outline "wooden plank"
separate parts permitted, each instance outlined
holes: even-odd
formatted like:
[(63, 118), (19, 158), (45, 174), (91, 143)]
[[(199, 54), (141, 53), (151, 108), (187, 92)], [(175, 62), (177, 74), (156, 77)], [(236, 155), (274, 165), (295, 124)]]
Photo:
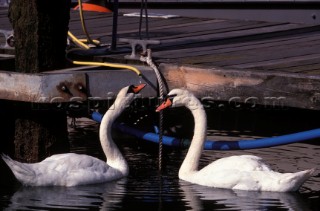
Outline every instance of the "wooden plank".
[[(306, 60), (308, 55), (312, 56), (318, 53), (317, 49), (319, 48), (320, 44), (309, 47), (300, 46), (297, 44), (296, 48), (292, 48), (283, 46), (277, 48), (271, 49), (265, 49), (265, 51), (255, 51), (245, 52), (246, 54), (241, 57), (233, 59), (232, 54), (230, 56), (231, 59), (221, 62), (215, 62), (216, 65), (227, 67), (238, 68), (242, 69), (249, 68), (253, 68), (257, 66), (269, 65), (273, 63), (282, 63), (287, 61), (285, 60), (293, 61), (299, 57), (304, 57)], [(240, 52), (239, 52), (238, 56), (241, 55)], [(292, 56), (293, 58), (289, 60)]]
[(0, 89), (0, 99), (1, 99), (30, 102), (47, 103), (51, 102), (54, 100), (59, 100), (59, 102), (68, 102), (73, 97), (80, 97), (86, 100), (86, 95), (77, 89), (77, 84), (82, 84), (84, 88), (86, 84), (86, 78), (84, 74), (62, 74), (58, 75), (32, 74), (9, 72), (0, 72), (0, 80), (1, 84)]
[[(254, 61), (258, 65), (264, 62), (268, 64), (273, 61), (281, 65), (283, 59), (281, 54), (287, 50), (287, 47), (293, 44), (297, 44), (297, 47), (304, 47), (308, 42), (319, 40), (316, 36), (306, 38), (301, 35), (298, 37), (290, 38), (293, 36), (297, 36), (297, 34), (290, 35), (289, 31), (296, 30), (304, 35), (302, 25), (298, 24), (274, 23), (269, 23), (249, 21), (211, 20), (201, 20), (193, 18), (187, 20), (199, 20), (194, 22), (188, 22), (181, 25), (181, 18), (177, 18), (173, 20), (162, 20), (150, 25), (150, 30), (153, 35), (157, 33), (158, 37), (162, 42), (162, 45), (154, 48), (154, 56), (158, 62), (165, 61), (169, 58), (183, 63), (187, 63), (203, 65), (207, 65), (232, 66), (233, 64), (242, 65), (248, 65), (248, 69), (254, 67)], [(121, 23), (126, 30), (124, 31), (119, 30), (119, 36), (126, 35), (137, 32), (133, 23), (139, 19), (121, 17)], [(210, 41), (202, 40), (208, 44), (213, 42), (213, 44), (218, 43), (218, 47), (206, 46), (201, 49), (201, 45), (195, 44), (194, 40), (199, 37), (191, 38), (195, 36), (207, 36)], [(231, 39), (239, 39), (239, 41), (223, 46), (220, 42), (228, 43), (228, 34), (237, 34), (239, 35)], [(254, 41), (241, 42), (245, 36), (256, 36)], [(300, 57), (299, 52), (292, 52), (292, 55), (285, 54), (294, 61), (294, 57)], [(217, 32), (221, 32), (220, 39), (211, 41), (210, 38), (217, 36)], [(265, 32), (274, 33), (274, 37), (269, 37), (265, 38)], [(175, 27), (175, 34), (166, 33), (162, 31), (168, 31)], [(305, 53), (307, 54), (315, 50), (305, 46), (306, 50)], [(174, 40), (173, 46), (165, 42)], [(181, 42), (182, 48), (176, 46), (177, 42)], [(278, 52), (278, 55), (273, 54), (272, 51)], [(123, 54), (119, 54), (118, 57), (123, 57)], [(264, 50), (264, 48), (270, 48), (270, 50)], [(259, 34), (249, 34), (256, 33), (257, 30)], [(164, 54), (167, 56), (161, 58)], [(260, 34), (261, 38), (257, 39)], [(188, 48), (184, 47), (188, 44)], [(190, 57), (196, 55), (198, 57)], [(249, 45), (244, 45), (245, 42)], [(261, 55), (259, 58), (257, 55)]]
[(165, 64), (163, 62), (160, 66), (161, 71), (166, 79), (167, 84), (170, 90), (176, 88), (185, 88), (193, 92), (199, 98), (203, 100), (222, 101), (237, 105), (241, 103), (252, 108), (257, 104), (265, 106), (269, 108), (277, 108), (292, 107), (308, 109), (320, 109), (320, 76), (304, 76), (300, 74), (267, 73), (263, 72), (236, 70), (217, 68), (201, 68), (192, 66)]
[(260, 51), (256, 52), (261, 54), (255, 54), (255, 52), (251, 52), (247, 52), (247, 54), (242, 56), (239, 54), (221, 55), (216, 58), (223, 58), (223, 55), (225, 59), (220, 59), (220, 61), (215, 61), (207, 63), (203, 62), (201, 63), (204, 65), (214, 64), (223, 67), (230, 67), (234, 68), (243, 69), (249, 68), (251, 69), (257, 66), (260, 67), (264, 65), (276, 64), (280, 64), (287, 61), (288, 59), (288, 62), (296, 60), (299, 57), (304, 57), (306, 60), (308, 57), (308, 55), (313, 55), (317, 53), (315, 53), (315, 49), (311, 49), (307, 50), (309, 48), (304, 48), (305, 52), (301, 51), (301, 52), (296, 50), (291, 52), (289, 53), (291, 54), (284, 54), (282, 50), (277, 51), (274, 49), (276, 51), (271, 51), (265, 50), (267, 51), (263, 53)]
[(290, 30), (296, 29), (300, 29), (300, 27), (296, 25), (288, 24), (289, 25), (281, 26), (264, 27), (248, 30), (246, 28), (239, 30), (210, 34), (203, 35), (198, 37), (198, 36), (189, 37), (177, 39), (177, 37), (173, 37), (170, 39), (162, 40), (163, 45), (162, 43), (161, 47), (168, 47), (183, 48), (201, 46), (206, 46), (212, 42), (215, 42), (219, 40), (225, 40), (229, 39), (229, 43), (233, 41), (240, 42), (248, 38), (253, 39), (257, 38), (260, 39), (264, 37), (257, 37), (257, 35), (265, 35), (269, 33), (278, 32), (284, 32)]
[(303, 61), (309, 59), (319, 59), (320, 61), (320, 53), (316, 54), (317, 53), (309, 54), (307, 53), (309, 52), (303, 52), (303, 49), (301, 53), (305, 55), (292, 56), (288, 55), (283, 56), (282, 58), (278, 58), (272, 59), (261, 61), (255, 61), (251, 63), (245, 63), (234, 65), (230, 65), (229, 67), (233, 68), (246, 69), (250, 68), (251, 69), (259, 69), (263, 68), (267, 66), (273, 66), (283, 64), (287, 64), (292, 62)]
[[(230, 51), (224, 49), (220, 49), (216, 51), (215, 50), (200, 56), (192, 57), (184, 56), (184, 59), (181, 59), (181, 62), (195, 64), (210, 65), (208, 64), (237, 68), (253, 68), (256, 66), (262, 66), (264, 61), (268, 66), (271, 60), (280, 64), (282, 59), (284, 63), (285, 62), (291, 62), (283, 60), (292, 57), (305, 56), (305, 60), (308, 57), (304, 55), (312, 55), (317, 53), (320, 43), (317, 39), (315, 42), (309, 42), (311, 43), (303, 42), (284, 42), (280, 45), (276, 45), (272, 47), (267, 47), (263, 45), (254, 46), (254, 48), (245, 48), (238, 51), (233, 51), (232, 47)], [(275, 60), (279, 59), (279, 61)]]
[(93, 99), (106, 100), (114, 98), (116, 93), (123, 87), (132, 84), (137, 84), (141, 82), (147, 83), (148, 85), (142, 92), (144, 98), (153, 97), (157, 96), (157, 90), (154, 89), (157, 87), (157, 80), (153, 70), (151, 68), (143, 66), (134, 66), (142, 72), (142, 77), (137, 76), (137, 74), (125, 69), (91, 69), (90, 67), (85, 70), (82, 66), (68, 70), (49, 71), (39, 74), (30, 74), (10, 72), (0, 71), (0, 99), (39, 103), (49, 103), (81, 101), (85, 101), (89, 98)]
[[(138, 28), (139, 18), (131, 17), (125, 17), (120, 15), (118, 18), (118, 28), (123, 30), (128, 29), (132, 29), (132, 27)], [(86, 23), (90, 26), (99, 23), (99, 24), (104, 23), (109, 25), (107, 26), (112, 26), (112, 16), (107, 16), (99, 19), (86, 18)], [(177, 22), (176, 24), (190, 22), (198, 22), (202, 21), (202, 19), (192, 18), (176, 18), (170, 21), (171, 24), (175, 24), (175, 22)], [(149, 19), (149, 23), (150, 27), (155, 27), (164, 26), (168, 24), (168, 21), (163, 19)], [(73, 12), (72, 17), (75, 16), (76, 21), (71, 21), (72, 26), (75, 22), (80, 22), (80, 19)], [(145, 20), (143, 18), (143, 24)]]
[[(163, 53), (163, 45), (158, 47), (156, 46), (155, 48), (154, 46), (155, 54), (154, 54), (157, 58), (158, 56), (157, 51), (161, 51), (161, 49)], [(180, 54), (174, 53), (174, 55), (182, 55), (179, 57), (185, 57), (189, 55), (185, 55), (185, 52), (184, 54)], [(195, 46), (195, 50), (196, 49), (200, 46)], [(188, 47), (189, 52), (193, 50), (192, 49), (190, 50), (189, 51), (190, 47), (189, 49)], [(164, 37), (159, 38), (163, 41), (162, 38)], [(176, 50), (178, 51), (182, 50), (180, 49)], [(167, 50), (166, 47), (165, 49)]]
[(120, 89), (131, 84), (139, 84), (140, 82), (148, 84), (147, 85), (140, 94), (140, 98), (150, 98), (157, 97), (157, 80), (156, 76), (151, 68), (144, 66), (134, 65), (142, 72), (143, 76), (141, 77), (137, 76), (137, 74), (129, 70), (121, 69), (106, 70), (94, 71), (86, 71), (87, 81), (90, 92), (90, 99), (101, 100), (111, 99), (114, 98)]
[(176, 50), (177, 49), (164, 50), (158, 49), (154, 52), (154, 56), (169, 59), (178, 59), (185, 56), (185, 55), (190, 56), (200, 56), (209, 54), (222, 53), (226, 53), (256, 49), (260, 49), (276, 47), (284, 44), (289, 45), (287, 44), (293, 45), (299, 42), (299, 43), (303, 42), (308, 45), (312, 43), (320, 40), (320, 33), (307, 33), (305, 34), (292, 34), (291, 36), (279, 37), (275, 37), (268, 39), (256, 40), (234, 43), (222, 42), (217, 42), (207, 46), (182, 49)]
[(209, 36), (234, 32), (239, 31), (237, 32), (244, 31), (249, 32), (250, 30), (265, 27), (272, 27), (282, 25), (284, 24), (274, 23), (269, 23), (251, 22), (247, 22), (233, 21), (227, 20), (229, 21), (220, 21), (209, 24), (201, 23), (187, 27), (173, 26), (174, 29), (177, 33), (177, 35), (166, 37), (164, 39), (165, 41), (169, 41), (173, 39), (190, 38), (195, 38), (193, 37), (198, 36), (201, 38), (203, 37), (205, 40), (206, 36)]
[[(309, 57), (306, 59), (300, 60), (289, 62), (291, 63), (285, 63), (272, 65), (260, 67), (261, 68), (257, 67), (254, 69), (257, 69), (269, 71), (288, 71), (288, 69), (296, 68), (297, 67), (306, 69), (308, 72), (309, 68), (307, 67), (309, 67), (320, 64), (319, 59), (318, 57), (314, 58)], [(289, 71), (291, 72), (295, 72), (297, 71), (291, 70)]]
[(315, 75), (320, 75), (320, 68), (318, 64), (317, 67), (315, 69), (311, 69), (307, 71), (304, 71), (303, 74), (305, 75), (312, 75), (310, 76)]
[[(163, 37), (165, 35), (169, 35), (176, 34), (176, 32), (171, 30), (174, 25), (171, 25), (172, 23), (183, 26), (187, 27), (190, 25), (200, 23), (200, 21), (199, 20), (191, 19), (178, 19), (170, 21), (170, 25), (169, 26), (167, 21), (162, 21), (157, 24), (153, 23), (154, 22), (149, 22), (149, 32), (153, 40), (159, 36)], [(121, 18), (119, 20), (120, 23), (123, 23), (118, 26), (118, 33), (119, 37), (124, 37), (128, 38), (134, 36), (136, 36), (137, 31), (138, 33), (139, 24), (137, 20), (134, 22), (130, 22), (128, 23), (126, 22), (128, 18), (125, 19)], [(106, 30), (106, 32), (104, 33), (100, 33), (96, 34), (96, 36), (109, 35), (111, 35), (111, 31)], [(144, 23), (143, 22), (142, 29), (143, 31), (145, 27)], [(155, 30), (159, 30), (160, 31), (155, 31)], [(211, 22), (213, 22), (212, 19)], [(213, 21), (216, 22), (218, 21)]]

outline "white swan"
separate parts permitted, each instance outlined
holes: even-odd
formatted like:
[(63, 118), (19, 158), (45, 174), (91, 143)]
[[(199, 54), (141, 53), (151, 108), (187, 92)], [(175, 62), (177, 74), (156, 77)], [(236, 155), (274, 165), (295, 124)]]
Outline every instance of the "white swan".
[(2, 158), (10, 168), (16, 177), (23, 185), (32, 186), (72, 186), (89, 184), (105, 182), (115, 180), (127, 176), (129, 171), (127, 163), (120, 151), (112, 139), (111, 134), (112, 124), (114, 121), (129, 104), (133, 101), (135, 93), (138, 93), (146, 84), (141, 84), (137, 86), (132, 85), (121, 89), (116, 98), (114, 103), (105, 114), (101, 122), (99, 133), (101, 145), (107, 159), (107, 163), (103, 161), (91, 156), (72, 153), (59, 154), (51, 156), (38, 163), (22, 163), (13, 160), (8, 156), (2, 154)]
[(201, 103), (193, 94), (186, 90), (180, 89), (173, 89), (168, 95), (165, 100), (156, 110), (156, 112), (171, 106), (173, 107), (186, 106), (192, 113), (195, 125), (193, 138), (187, 154), (179, 170), (179, 178), (186, 181), (197, 184), (210, 187), (260, 191), (273, 191), (282, 192), (297, 191), (302, 184), (311, 176), (315, 169), (311, 169), (294, 173), (281, 173), (273, 171), (267, 164), (263, 163), (262, 158), (251, 155), (232, 156), (219, 159), (200, 170), (198, 170), (199, 161), (203, 148), (204, 143), (206, 139), (206, 133), (207, 123), (205, 111)]

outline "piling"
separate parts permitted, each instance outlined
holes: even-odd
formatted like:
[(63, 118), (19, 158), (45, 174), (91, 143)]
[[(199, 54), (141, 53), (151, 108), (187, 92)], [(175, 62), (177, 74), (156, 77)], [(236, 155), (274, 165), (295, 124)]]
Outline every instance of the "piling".
[[(25, 73), (38, 73), (50, 70), (63, 68), (66, 66), (65, 51), (67, 43), (67, 35), (70, 16), (70, 0), (12, 0), (9, 9), (8, 15), (14, 31), (15, 53), (15, 71)], [(16, 111), (14, 116), (15, 120), (14, 145), (14, 156), (18, 161), (32, 162), (36, 162), (41, 160), (52, 154), (69, 151), (67, 131), (67, 116), (65, 111), (50, 109), (39, 112), (31, 108), (37, 107), (29, 103), (15, 102), (12, 109)]]

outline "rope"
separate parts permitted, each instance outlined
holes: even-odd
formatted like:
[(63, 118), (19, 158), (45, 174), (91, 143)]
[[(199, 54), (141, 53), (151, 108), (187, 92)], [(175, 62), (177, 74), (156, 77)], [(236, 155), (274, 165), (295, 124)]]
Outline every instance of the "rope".
[[(158, 81), (159, 87), (159, 91), (160, 99), (162, 100), (164, 97), (164, 83), (161, 76), (160, 72), (156, 65), (153, 63), (151, 53), (151, 49), (147, 49), (147, 56), (142, 56), (140, 57), (140, 61), (145, 62), (154, 70)], [(163, 111), (160, 111), (159, 114), (159, 165), (158, 167), (160, 172), (162, 169), (162, 155), (163, 137)]]

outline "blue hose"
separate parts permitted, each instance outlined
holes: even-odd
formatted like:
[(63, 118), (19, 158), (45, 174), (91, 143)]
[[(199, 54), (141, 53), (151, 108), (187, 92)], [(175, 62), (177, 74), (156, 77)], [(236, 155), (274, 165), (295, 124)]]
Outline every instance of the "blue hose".
[(101, 123), (103, 115), (98, 112), (94, 112), (91, 114), (91, 118), (95, 121)]
[[(236, 150), (253, 149), (270, 147), (298, 142), (312, 139), (320, 137), (320, 129), (314, 129), (312, 130), (306, 131), (285, 135), (274, 137), (257, 139), (255, 140), (249, 140), (227, 141), (216, 141), (206, 140), (204, 144), (204, 150)], [(159, 135), (155, 133), (147, 132), (142, 131), (132, 127), (128, 126), (123, 123), (119, 123), (114, 125), (116, 129), (122, 132), (127, 134), (132, 135), (138, 138), (156, 143), (158, 143)], [(173, 137), (167, 136), (163, 136), (163, 144), (169, 146), (187, 148), (190, 146), (190, 140), (186, 139), (178, 139)], [(98, 122), (101, 122), (102, 116), (99, 112), (92, 112), (92, 119)]]

